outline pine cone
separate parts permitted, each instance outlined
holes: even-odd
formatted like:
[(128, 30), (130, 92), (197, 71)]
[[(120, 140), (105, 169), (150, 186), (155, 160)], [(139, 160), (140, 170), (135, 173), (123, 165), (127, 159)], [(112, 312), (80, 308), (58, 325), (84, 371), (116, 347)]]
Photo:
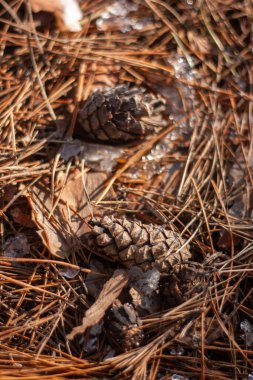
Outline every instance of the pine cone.
[(158, 114), (161, 108), (162, 101), (154, 98), (150, 95), (145, 95), (141, 89), (134, 88), (129, 91), (127, 84), (102, 93), (98, 91), (91, 95), (81, 106), (78, 119), (82, 127), (84, 133), (80, 132), (90, 139), (103, 142), (115, 143), (132, 141), (143, 137), (147, 134), (153, 132), (156, 124), (160, 126), (164, 124), (160, 114)]
[(105, 330), (110, 336), (117, 344), (121, 351), (129, 351), (137, 347), (139, 347), (144, 337), (143, 332), (141, 328), (141, 322), (136, 312), (131, 304), (127, 303), (125, 305), (112, 307), (108, 312), (105, 319)]
[(200, 264), (196, 262), (191, 262), (184, 264), (175, 266), (173, 272), (169, 278), (167, 284), (163, 288), (163, 293), (170, 306), (174, 306), (180, 304), (196, 295), (196, 294), (201, 293), (207, 288), (208, 284), (208, 273), (205, 269), (204, 265)]
[(124, 218), (119, 219), (109, 216), (105, 216), (104, 218), (91, 221), (94, 226), (93, 231), (94, 239), (93, 243), (100, 251), (113, 260), (121, 262), (128, 268), (134, 265), (139, 265), (144, 270), (150, 269), (154, 267), (161, 271), (167, 271), (172, 269), (173, 265), (189, 259), (191, 255), (187, 246), (178, 251), (185, 242), (179, 234), (162, 226), (152, 225), (154, 224), (145, 225), (140, 222), (130, 221)]

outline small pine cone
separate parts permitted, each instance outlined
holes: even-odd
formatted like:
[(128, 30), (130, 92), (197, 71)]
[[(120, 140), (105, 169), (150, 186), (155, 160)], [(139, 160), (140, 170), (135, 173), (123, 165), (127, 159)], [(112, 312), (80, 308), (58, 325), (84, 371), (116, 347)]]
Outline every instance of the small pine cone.
[(94, 238), (92, 244), (112, 260), (121, 262), (128, 268), (135, 265), (139, 265), (144, 271), (155, 267), (160, 271), (166, 271), (171, 270), (173, 266), (189, 259), (191, 255), (187, 246), (181, 248), (185, 242), (179, 234), (162, 226), (152, 225), (154, 224), (145, 225), (140, 222), (130, 221), (124, 218), (115, 218), (111, 216), (106, 216), (101, 219), (93, 220), (93, 234)]
[(168, 280), (168, 282), (163, 288), (163, 293), (170, 305), (168, 306), (174, 306), (183, 302), (191, 298), (207, 289), (208, 283), (208, 274), (204, 266), (196, 262), (190, 262), (182, 265), (176, 265), (171, 275)]
[(93, 140), (112, 143), (127, 142), (135, 140), (143, 137), (147, 134), (153, 132), (156, 124), (160, 126), (164, 124), (164, 122), (158, 113), (161, 108), (162, 101), (154, 98), (150, 95), (143, 94), (143, 91), (136, 88), (129, 90), (127, 84), (102, 93), (98, 91), (91, 95), (81, 106), (78, 119), (83, 130), (80, 134)]
[(135, 348), (139, 347), (144, 337), (143, 332), (141, 328), (141, 322), (136, 312), (131, 304), (127, 303), (125, 305), (112, 307), (108, 312), (105, 319), (105, 329), (108, 335), (114, 340), (121, 351), (129, 351)]

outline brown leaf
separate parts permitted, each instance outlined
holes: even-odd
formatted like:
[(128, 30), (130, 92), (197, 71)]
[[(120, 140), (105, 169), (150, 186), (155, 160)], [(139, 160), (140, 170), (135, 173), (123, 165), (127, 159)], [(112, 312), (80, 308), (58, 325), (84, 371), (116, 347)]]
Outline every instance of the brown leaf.
[(65, 31), (76, 32), (81, 30), (80, 22), (82, 18), (82, 13), (77, 0), (69, 0), (65, 1), (59, 0), (29, 0), (31, 6), (32, 12), (39, 12), (41, 11), (53, 13), (56, 19), (58, 27), (61, 31)]
[[(38, 229), (37, 233), (38, 233), (47, 249), (54, 255), (63, 258), (69, 257), (68, 256), (72, 246), (71, 241), (71, 236), (64, 231), (61, 225), (57, 225), (56, 220), (52, 218), (48, 220), (46, 215), (45, 206), (39, 197), (33, 192), (29, 198), (28, 197), (32, 212), (32, 218)], [(49, 197), (49, 191), (48, 194)]]
[(28, 210), (27, 210), (24, 208), (19, 207), (15, 207), (9, 211), (14, 221), (24, 227), (32, 228), (34, 227), (34, 223), (32, 220), (30, 209)]
[(5, 242), (3, 245), (3, 256), (7, 257), (20, 258), (24, 257), (24, 256), (30, 252), (30, 246), (28, 242), (27, 238), (24, 234), (20, 233), (19, 233), (14, 236), (9, 237)]
[(78, 334), (84, 333), (88, 328), (100, 322), (104, 315), (106, 311), (113, 303), (118, 297), (125, 286), (127, 285), (129, 277), (127, 272), (123, 270), (116, 270), (111, 278), (105, 284), (98, 298), (95, 302), (86, 312), (81, 325), (76, 327), (67, 335), (67, 339), (71, 340)]
[[(58, 189), (53, 200), (50, 193), (50, 188), (45, 184), (41, 184), (33, 186), (31, 193), (27, 195), (32, 211), (32, 218), (34, 222), (39, 229), (38, 233), (48, 250), (54, 255), (63, 258), (67, 257), (75, 245), (77, 245), (78, 237), (90, 230), (86, 222), (91, 216), (91, 210), (87, 197), (87, 193), (90, 200), (95, 200), (99, 193), (100, 189), (107, 177), (104, 173), (100, 173), (88, 172), (84, 173), (84, 178), (79, 170), (74, 170), (69, 176), (62, 191)], [(50, 213), (53, 208), (59, 194), (60, 198), (50, 217)]]
[(55, 13), (53, 12), (63, 12), (62, 4), (60, 0), (53, 0), (55, 1), (49, 0), (29, 0), (31, 7), (33, 12), (38, 12), (42, 11)]
[(18, 191), (18, 189), (17, 185), (9, 184), (11, 185), (7, 185), (3, 190), (3, 200), (7, 203), (11, 201)]
[(232, 234), (233, 240), (231, 240), (231, 233), (230, 231), (223, 228), (221, 228), (220, 235), (219, 239), (217, 243), (218, 247), (222, 249), (227, 249), (231, 247), (232, 241), (235, 246), (236, 246), (241, 243), (241, 238), (235, 234), (234, 233)]

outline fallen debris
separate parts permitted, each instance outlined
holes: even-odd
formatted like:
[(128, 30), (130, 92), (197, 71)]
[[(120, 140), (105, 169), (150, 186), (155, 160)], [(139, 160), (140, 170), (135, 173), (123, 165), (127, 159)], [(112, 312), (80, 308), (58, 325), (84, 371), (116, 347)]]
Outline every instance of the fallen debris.
[(88, 223), (93, 211), (91, 201), (94, 201), (99, 194), (99, 188), (107, 178), (105, 174), (100, 172), (84, 172), (83, 175), (79, 169), (73, 171), (59, 186), (55, 193), (54, 197), (51, 196), (51, 189), (46, 184), (35, 185), (29, 193), (27, 193), (27, 198), (31, 207), (33, 220), (38, 229), (38, 233), (46, 247), (53, 255), (64, 258), (68, 257), (74, 246), (78, 246), (78, 238), (86, 232), (91, 230)]
[(27, 235), (21, 234), (23, 233), (19, 233), (14, 236), (9, 237), (4, 243), (3, 246), (3, 256), (13, 258), (21, 258), (29, 254), (30, 250), (30, 245), (26, 236)]
[(81, 32), (81, 26), (80, 22), (82, 18), (82, 12), (80, 8), (79, 4), (77, 0), (54, 0), (53, 2), (49, 0), (29, 0), (33, 12), (39, 12), (43, 11), (47, 12), (51, 12), (55, 15), (59, 29), (63, 31), (76, 32)]
[(132, 299), (132, 303), (138, 311), (140, 316), (150, 315), (159, 311), (161, 307), (161, 300), (159, 292), (159, 288), (161, 276), (161, 273), (155, 268), (150, 269), (145, 272), (138, 266), (133, 266), (129, 271), (130, 280), (129, 284), (130, 286), (129, 293)]
[(128, 281), (128, 272), (121, 270), (116, 270), (113, 275), (111, 279), (106, 282), (98, 298), (92, 306), (86, 312), (81, 325), (76, 327), (67, 335), (67, 339), (72, 340), (78, 334), (84, 333), (88, 328), (100, 322), (104, 315), (106, 311), (113, 303), (117, 299), (121, 292), (123, 288), (127, 285)]
[(181, 380), (210, 379), (252, 379), (253, 252), (252, 89), (252, 23), (253, 5), (250, 1), (136, 0), (55, 0), (0, 0), (1, 57), (0, 74), (0, 347), (0, 374), (7, 379), (37, 379), (108, 378)]
[(138, 315), (131, 304), (126, 303), (126, 304), (119, 306), (114, 306), (107, 312), (105, 320), (105, 328), (106, 332), (109, 336), (112, 341), (116, 342), (116, 346), (118, 351), (122, 352), (129, 351), (140, 346), (144, 338), (144, 333), (141, 327), (141, 321), (138, 316)]

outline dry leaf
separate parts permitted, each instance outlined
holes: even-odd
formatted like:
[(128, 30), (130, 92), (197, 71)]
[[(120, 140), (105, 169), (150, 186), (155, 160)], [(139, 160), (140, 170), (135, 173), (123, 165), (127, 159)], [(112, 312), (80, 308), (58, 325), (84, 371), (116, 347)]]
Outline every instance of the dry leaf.
[[(79, 237), (90, 229), (85, 221), (91, 217), (91, 211), (87, 197), (87, 193), (90, 200), (95, 200), (99, 193), (103, 184), (107, 177), (104, 173), (100, 173), (88, 172), (84, 173), (84, 178), (79, 170), (74, 170), (69, 176), (63, 190), (59, 189), (56, 193), (54, 199), (52, 199), (49, 186), (41, 184), (33, 186), (31, 192), (27, 195), (32, 211), (32, 217), (34, 222), (39, 229), (38, 233), (48, 250), (54, 255), (62, 258), (66, 258), (77, 243)], [(50, 213), (53, 208), (57, 198), (60, 193), (60, 198), (51, 216)]]
[(30, 209), (28, 210), (25, 208), (17, 207), (15, 207), (9, 211), (14, 221), (24, 227), (32, 228), (34, 227), (34, 223), (31, 216)]
[(77, 32), (81, 30), (80, 22), (82, 18), (82, 12), (77, 1), (75, 0), (53, 0), (55, 1), (47, 0), (29, 0), (33, 12), (41, 12), (39, 11), (49, 12), (53, 13), (56, 19), (59, 29), (63, 31)]
[(18, 186), (16, 185), (10, 184), (4, 187), (6, 188), (3, 189), (3, 193), (2, 198), (7, 203), (11, 201), (18, 191)]
[(60, 151), (61, 157), (63, 160), (67, 161), (71, 158), (78, 156), (85, 161), (86, 165), (90, 168), (96, 171), (102, 171), (111, 172), (112, 170), (118, 163), (117, 159), (124, 154), (124, 150), (117, 146), (112, 146), (85, 142), (77, 139), (66, 139)]
[[(71, 240), (71, 236), (64, 230), (62, 225), (57, 225), (55, 219), (51, 218), (50, 221), (47, 219), (44, 202), (38, 197), (33, 192), (28, 199), (31, 207), (32, 213), (32, 218), (38, 229), (37, 233), (38, 233), (47, 249), (54, 255), (63, 258), (69, 257), (68, 256), (72, 246)], [(49, 197), (49, 191), (48, 194)]]
[(62, 6), (62, 4), (60, 0), (53, 0), (55, 1), (49, 0), (29, 0), (33, 12), (38, 12), (42, 11), (55, 13), (53, 12), (61, 12), (63, 11)]
[(86, 312), (81, 325), (74, 328), (71, 333), (67, 335), (67, 339), (71, 340), (78, 334), (84, 333), (88, 328), (100, 322), (104, 316), (106, 311), (113, 303), (118, 297), (125, 286), (127, 285), (129, 277), (127, 272), (123, 270), (116, 270), (111, 278), (105, 284), (97, 300)]
[(65, 278), (70, 279), (77, 278), (75, 277), (79, 274), (80, 270), (75, 268), (65, 268), (59, 271), (59, 273)]
[(3, 256), (8, 257), (17, 258), (21, 258), (23, 257), (30, 252), (30, 245), (27, 238), (24, 234), (20, 233), (19, 233), (14, 236), (9, 237), (5, 242), (3, 245)]

